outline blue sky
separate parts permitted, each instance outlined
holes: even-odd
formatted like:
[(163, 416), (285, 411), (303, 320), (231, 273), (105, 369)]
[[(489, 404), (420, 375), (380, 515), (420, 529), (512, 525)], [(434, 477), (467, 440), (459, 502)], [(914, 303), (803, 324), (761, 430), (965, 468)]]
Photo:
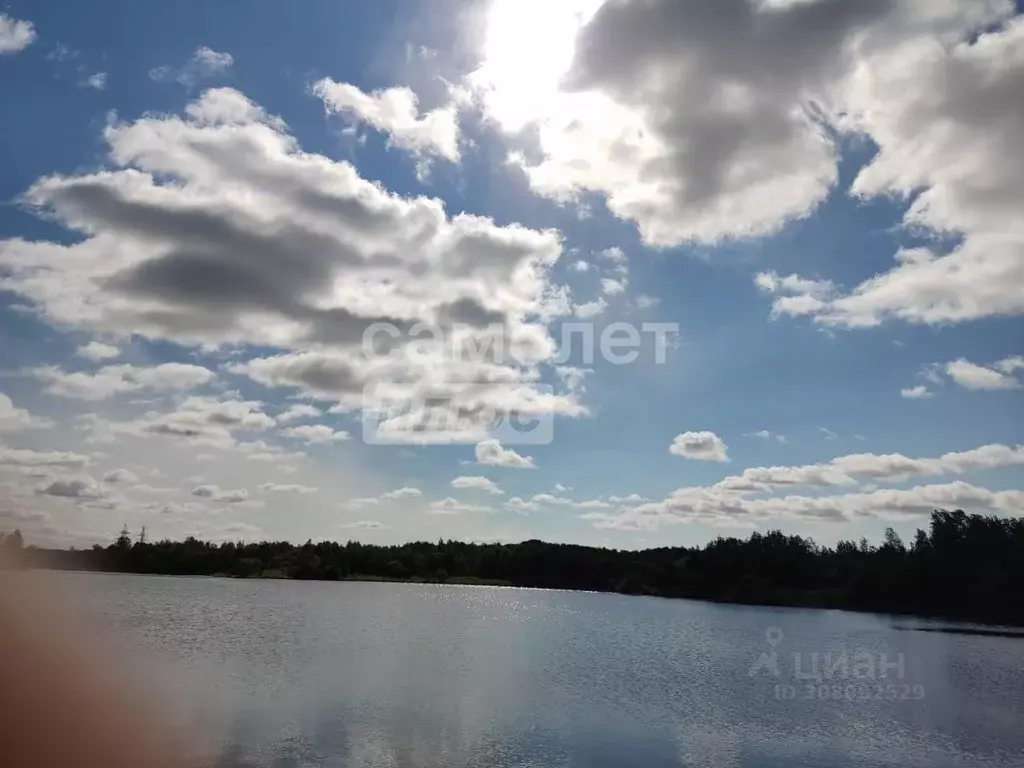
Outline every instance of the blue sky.
[[(0, 527), (18, 526), (40, 544), (104, 542), (124, 524), (166, 537), (403, 540), (438, 537), (483, 540), (551, 539), (635, 549), (780, 527), (826, 542), (917, 528), (936, 505), (1009, 516), (1023, 511), (1024, 271), (1024, 152), (1024, 23), (1012, 2), (843, 4), (826, 0), (736, 2), (712, 13), (701, 3), (508, 2), (252, 3), (243, 14), (227, 3), (181, 6), (37, 1), (0, 7), (0, 96), (7, 107), (0, 129), (0, 355)], [(610, 325), (642, 330), (645, 323), (673, 324), (663, 363), (646, 331), (630, 364), (582, 360), (580, 326), (600, 340)], [(550, 430), (525, 442), (483, 423), (423, 430), (439, 409), (524, 413)], [(381, 445), (366, 439), (367, 392), (383, 386), (405, 411)], [(466, 361), (446, 344), (494, 332), (523, 353)], [(362, 333), (384, 320), (400, 339), (392, 359), (368, 359)], [(407, 331), (418, 322), (441, 343), (414, 357)]]

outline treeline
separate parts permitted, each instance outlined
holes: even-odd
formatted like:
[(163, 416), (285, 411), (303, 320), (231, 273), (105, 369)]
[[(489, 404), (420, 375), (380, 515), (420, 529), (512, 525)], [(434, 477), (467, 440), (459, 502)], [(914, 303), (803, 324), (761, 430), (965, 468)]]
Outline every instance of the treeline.
[[(481, 583), (641, 594), (754, 604), (837, 608), (937, 616), (1024, 625), (1024, 521), (940, 510), (932, 514), (928, 531), (920, 530), (908, 547), (890, 527), (881, 544), (842, 542), (833, 548), (819, 546), (810, 539), (775, 531), (743, 538), (719, 538), (700, 548), (677, 547), (630, 551), (531, 541), (515, 544), (474, 544), (455, 541), (420, 542), (391, 546), (327, 542), (296, 545), (286, 542), (234, 543), (213, 544), (196, 540), (148, 542), (144, 533), (134, 541), (126, 529), (112, 545), (85, 550), (47, 550), (24, 546), (21, 560), (32, 567), (162, 574), (333, 580), (377, 578), (397, 581)], [(13, 533), (2, 546), (22, 549), (21, 535)]]

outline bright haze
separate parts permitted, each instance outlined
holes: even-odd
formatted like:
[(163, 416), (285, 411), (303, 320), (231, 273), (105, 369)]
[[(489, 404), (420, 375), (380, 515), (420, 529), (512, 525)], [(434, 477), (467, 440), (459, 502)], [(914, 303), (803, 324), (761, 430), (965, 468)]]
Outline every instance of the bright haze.
[(779, 528), (826, 542), (879, 536), (890, 525), (906, 536), (937, 507), (1014, 517), (1024, 512), (1024, 20), (1008, 0), (400, 0), (231, 5), (13, 0), (0, 11), (0, 295), (0, 529), (20, 528), (29, 542), (50, 546), (105, 544), (125, 525), (155, 538), (513, 541), (535, 538), (623, 548), (700, 544), (716, 536)]

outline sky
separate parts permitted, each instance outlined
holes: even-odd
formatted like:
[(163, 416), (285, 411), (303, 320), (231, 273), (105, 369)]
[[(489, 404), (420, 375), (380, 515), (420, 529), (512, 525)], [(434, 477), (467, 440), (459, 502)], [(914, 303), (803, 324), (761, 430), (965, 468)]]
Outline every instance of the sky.
[(83, 547), (145, 528), (149, 538), (356, 540), (375, 543), (444, 539), (515, 542), (534, 538), (626, 549), (697, 544), (776, 528), (830, 545), (895, 529), (907, 538), (939, 507), (1015, 518), (1024, 512), (1024, 15), (1009, 0), (422, 0), (338, 1), (166, 4), (13, 0), (0, 9), (0, 529), (20, 528), (31, 543)]

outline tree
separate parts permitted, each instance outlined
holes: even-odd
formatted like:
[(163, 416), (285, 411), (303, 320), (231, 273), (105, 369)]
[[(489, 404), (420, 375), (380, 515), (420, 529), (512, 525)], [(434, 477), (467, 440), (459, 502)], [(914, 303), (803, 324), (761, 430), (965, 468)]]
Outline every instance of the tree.
[(124, 524), (118, 538), (115, 543), (115, 548), (119, 550), (125, 550), (130, 549), (132, 545), (132, 541), (126, 524)]
[(892, 527), (887, 527), (884, 531), (884, 542), (883, 547), (894, 552), (905, 553), (906, 549), (904, 543), (900, 537)]
[(11, 553), (16, 553), (20, 552), (24, 544), (22, 533), (19, 529), (15, 529), (12, 533), (6, 536), (3, 540), (3, 545), (5, 550)]

